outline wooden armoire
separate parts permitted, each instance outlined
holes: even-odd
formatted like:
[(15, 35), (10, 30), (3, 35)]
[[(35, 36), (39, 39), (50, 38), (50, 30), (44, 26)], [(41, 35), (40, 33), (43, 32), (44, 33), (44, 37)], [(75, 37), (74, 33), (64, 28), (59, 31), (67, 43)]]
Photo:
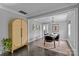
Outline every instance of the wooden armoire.
[(12, 40), (12, 51), (11, 51), (13, 54), (13, 51), (25, 45), (28, 45), (28, 21), (27, 20), (23, 20), (23, 19), (18, 18), (14, 20), (8, 25), (10, 25), (9, 28), (10, 28), (9, 31), (9, 33), (10, 31), (9, 36)]

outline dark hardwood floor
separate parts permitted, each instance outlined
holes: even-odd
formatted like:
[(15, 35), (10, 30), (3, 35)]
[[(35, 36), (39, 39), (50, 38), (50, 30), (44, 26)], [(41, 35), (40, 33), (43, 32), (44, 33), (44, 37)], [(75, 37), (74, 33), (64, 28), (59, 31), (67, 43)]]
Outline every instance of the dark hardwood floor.
[(39, 47), (33, 45), (33, 43), (36, 43), (34, 42), (31, 43), (27, 46), (29, 47), (25, 46), (15, 51), (14, 52), (13, 54), (9, 53), (5, 53), (0, 56), (67, 56), (65, 55), (64, 54), (53, 51), (50, 51), (50, 50)]

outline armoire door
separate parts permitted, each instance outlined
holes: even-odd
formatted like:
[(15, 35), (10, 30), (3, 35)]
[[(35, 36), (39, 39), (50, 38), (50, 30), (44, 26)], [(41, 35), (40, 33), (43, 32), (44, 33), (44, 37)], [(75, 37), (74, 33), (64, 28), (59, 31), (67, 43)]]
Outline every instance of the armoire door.
[(21, 24), (22, 28), (22, 45), (27, 45), (28, 41), (28, 30), (27, 32), (28, 28), (28, 21), (22, 20), (21, 19), (22, 23), (21, 22), (22, 26)]
[(19, 19), (17, 19), (13, 22), (12, 27), (12, 48), (13, 50), (16, 49), (21, 46), (21, 20)]

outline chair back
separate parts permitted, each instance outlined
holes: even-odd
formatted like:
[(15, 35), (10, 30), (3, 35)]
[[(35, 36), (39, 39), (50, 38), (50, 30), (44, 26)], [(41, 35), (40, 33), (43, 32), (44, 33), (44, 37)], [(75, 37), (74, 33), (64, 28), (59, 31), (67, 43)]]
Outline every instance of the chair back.
[(57, 35), (55, 39), (57, 42), (59, 39), (59, 35)]
[(50, 36), (45, 36), (45, 41), (50, 42), (54, 41), (52, 40), (54, 39)]

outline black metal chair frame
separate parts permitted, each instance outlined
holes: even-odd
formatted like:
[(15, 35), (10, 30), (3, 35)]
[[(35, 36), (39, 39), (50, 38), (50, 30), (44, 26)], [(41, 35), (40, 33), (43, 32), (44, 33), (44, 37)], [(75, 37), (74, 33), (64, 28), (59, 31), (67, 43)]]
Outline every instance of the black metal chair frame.
[(59, 35), (57, 35), (56, 38), (54, 38), (50, 36), (44, 36), (44, 45), (45, 47), (45, 42), (50, 42), (54, 41), (54, 49), (56, 46), (55, 45), (55, 41), (59, 41)]

